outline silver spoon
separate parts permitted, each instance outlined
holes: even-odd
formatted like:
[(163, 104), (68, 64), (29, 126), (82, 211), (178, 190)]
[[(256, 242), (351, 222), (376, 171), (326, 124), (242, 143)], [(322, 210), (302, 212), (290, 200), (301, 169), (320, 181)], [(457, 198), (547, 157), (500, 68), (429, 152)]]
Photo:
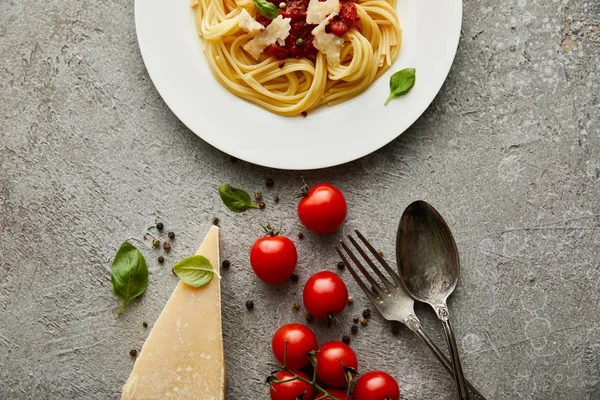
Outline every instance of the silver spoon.
[(441, 215), (430, 205), (424, 201), (416, 201), (409, 205), (403, 213), (398, 228), (396, 248), (399, 274), (406, 290), (416, 300), (427, 303), (434, 309), (443, 326), (448, 346), (458, 393), (458, 398), (462, 400), (469, 400), (469, 394), (460, 361), (455, 338), (450, 322), (450, 318), (446, 301), (449, 295), (453, 292), (459, 277), (460, 268), (458, 252), (452, 233)]

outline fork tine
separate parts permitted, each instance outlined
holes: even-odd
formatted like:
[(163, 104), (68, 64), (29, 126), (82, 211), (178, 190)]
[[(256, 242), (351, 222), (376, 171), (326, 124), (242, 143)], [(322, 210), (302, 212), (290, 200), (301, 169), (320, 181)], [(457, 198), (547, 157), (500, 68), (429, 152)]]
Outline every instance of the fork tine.
[(365, 284), (356, 272), (351, 266), (350, 264), (339, 248), (336, 246), (335, 248), (338, 254), (349, 271), (359, 286), (367, 296), (371, 302), (372, 302), (376, 305), (380, 303), (382, 299), (378, 299), (375, 295)]
[(360, 231), (356, 230), (355, 231), (356, 234), (369, 250), (372, 254), (384, 268), (392, 279), (393, 279), (397, 286), (401, 286), (402, 284), (399, 276), (381, 256), (365, 237), (364, 237)]
[(355, 239), (348, 235), (349, 240), (354, 246), (363, 258), (379, 278), (386, 287), (388, 291), (392, 291), (395, 287), (393, 283), (389, 281), (387, 277), (384, 276), (380, 270), (373, 262), (355, 240)]
[(373, 291), (375, 291), (382, 299), (389, 294), (377, 283), (371, 275), (364, 267), (355, 255), (343, 241), (339, 241), (341, 245), (357, 267), (363, 275), (372, 286)]

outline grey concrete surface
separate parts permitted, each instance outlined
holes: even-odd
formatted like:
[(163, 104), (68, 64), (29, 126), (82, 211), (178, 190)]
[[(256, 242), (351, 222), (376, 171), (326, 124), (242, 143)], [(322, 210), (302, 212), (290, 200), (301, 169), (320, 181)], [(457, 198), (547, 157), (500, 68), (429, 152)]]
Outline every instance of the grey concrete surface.
[[(136, 43), (132, 2), (0, 0), (0, 399), (116, 399), (133, 365), (128, 350), (141, 347), (149, 331), (141, 325), (146, 320), (151, 327), (175, 285), (169, 266), (195, 249), (215, 216), (222, 220), (222, 255), (233, 263), (222, 279), (224, 336), (228, 374), (228, 399), (268, 399), (264, 380), (270, 369), (270, 335), (283, 323), (303, 320), (303, 313), (291, 310), (310, 274), (324, 268), (334, 269), (337, 261), (332, 245), (346, 233), (358, 227), (392, 259), (395, 228), (403, 208), (415, 199), (427, 199), (445, 215), (455, 234), (463, 265), (460, 283), (450, 302), (466, 374), (489, 399), (600, 400), (600, 70), (600, 3), (595, 0), (465, 0), (463, 33), (454, 67), (436, 100), (411, 129), (380, 151), (347, 165), (307, 173), (271, 170), (231, 159), (193, 135), (166, 107), (147, 75)], [(454, 399), (452, 380), (414, 335), (403, 327), (394, 337), (390, 324), (375, 313), (367, 327), (351, 338), (362, 370), (384, 369), (399, 379), (403, 399)], [(117, 318), (118, 301), (110, 291), (109, 267), (117, 248), (125, 238), (140, 238), (158, 217), (178, 236), (164, 266), (155, 261), (158, 251), (142, 246), (152, 274), (146, 294)], [(295, 236), (301, 229), (290, 194), (301, 184), (301, 174), (309, 183), (330, 182), (342, 188), (350, 207), (344, 230), (324, 238), (308, 233), (302, 241)], [(298, 244), (300, 281), (269, 288), (257, 281), (248, 264), (248, 250), (266, 220), (279, 225)], [(223, 182), (266, 194), (267, 209), (235, 216), (221, 205), (215, 188)], [(328, 329), (321, 320), (311, 323), (321, 342), (348, 334), (352, 318), (369, 305), (346, 271), (341, 272), (357, 302), (341, 315), (341, 326)], [(417, 312), (440, 345), (445, 342), (430, 310), (419, 305)], [(248, 312), (243, 303), (253, 298), (256, 310)], [(263, 186), (267, 176), (276, 180), (274, 189)], [(271, 200), (275, 192), (282, 197), (278, 205)]]

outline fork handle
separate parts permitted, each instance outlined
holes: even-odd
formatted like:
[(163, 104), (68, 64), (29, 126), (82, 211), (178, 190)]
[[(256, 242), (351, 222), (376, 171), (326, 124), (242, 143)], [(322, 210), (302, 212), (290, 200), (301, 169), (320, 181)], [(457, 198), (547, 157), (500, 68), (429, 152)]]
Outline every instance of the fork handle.
[[(407, 327), (418, 335), (450, 374), (454, 377), (454, 374), (451, 362), (438, 346), (434, 343), (430, 336), (426, 333), (417, 317), (413, 314), (411, 314), (405, 323)], [(470, 382), (466, 381), (467, 386), (472, 393), (477, 399), (486, 400), (484, 396), (476, 390)]]

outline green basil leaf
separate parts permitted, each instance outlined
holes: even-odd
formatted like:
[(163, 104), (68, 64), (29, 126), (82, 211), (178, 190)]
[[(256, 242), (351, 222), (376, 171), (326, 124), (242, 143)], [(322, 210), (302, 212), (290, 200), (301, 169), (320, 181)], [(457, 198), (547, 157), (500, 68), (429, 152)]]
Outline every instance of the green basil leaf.
[(406, 94), (411, 90), (415, 83), (416, 77), (416, 68), (405, 68), (393, 74), (390, 78), (390, 94), (385, 103), (383, 104), (387, 105), (389, 101), (393, 98), (402, 96)]
[(223, 184), (218, 187), (219, 194), (224, 204), (232, 211), (237, 213), (245, 211), (249, 208), (259, 208), (258, 205), (251, 202), (251, 199), (249, 194), (243, 190), (238, 188), (235, 188), (228, 184)]
[(122, 313), (127, 303), (132, 299), (144, 293), (147, 287), (148, 281), (148, 270), (146, 262), (140, 251), (128, 242), (123, 242), (116, 255), (111, 267), (111, 280), (113, 293), (124, 301), (118, 311), (118, 315)]
[(173, 268), (173, 272), (186, 284), (193, 287), (200, 287), (208, 284), (215, 274), (220, 278), (218, 271), (214, 269), (210, 261), (205, 257), (201, 255), (195, 255), (184, 259), (176, 263)]
[(265, 17), (270, 19), (274, 19), (280, 14), (276, 5), (266, 0), (253, 0), (255, 7), (260, 14)]

